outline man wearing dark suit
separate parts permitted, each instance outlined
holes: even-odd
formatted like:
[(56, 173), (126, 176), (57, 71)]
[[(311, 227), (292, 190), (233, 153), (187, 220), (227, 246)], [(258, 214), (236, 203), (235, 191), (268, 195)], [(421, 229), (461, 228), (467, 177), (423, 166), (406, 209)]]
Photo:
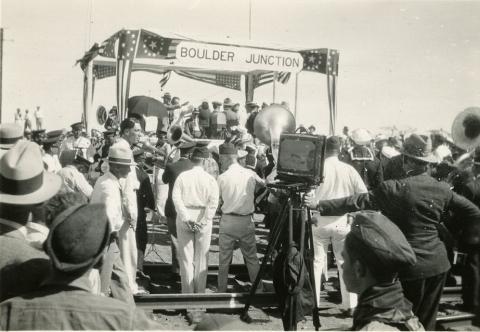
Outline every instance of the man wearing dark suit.
[(165, 206), (165, 215), (167, 219), (167, 225), (171, 238), (172, 266), (172, 272), (179, 273), (179, 265), (177, 255), (177, 245), (176, 216), (176, 212), (172, 197), (172, 193), (175, 182), (178, 176), (184, 171), (192, 169), (193, 165), (189, 158), (189, 157), (195, 146), (195, 142), (184, 142), (179, 147), (181, 154), (181, 156), (179, 160), (166, 166), (165, 171), (162, 176), (163, 183), (168, 184), (169, 188), (168, 197)]
[(138, 255), (137, 273), (143, 274), (143, 264), (145, 251), (148, 240), (147, 224), (146, 219), (147, 213), (146, 209), (155, 210), (155, 200), (149, 176), (142, 168), (145, 161), (145, 155), (143, 149), (138, 148), (133, 150), (134, 159), (137, 164), (136, 169), (137, 178), (140, 184), (139, 188), (136, 192), (137, 198), (137, 206), (138, 212), (136, 230), (136, 239)]
[[(467, 254), (466, 260), (462, 270), (462, 297), (465, 310), (470, 311), (480, 310), (480, 253), (478, 248), (466, 245), (462, 240), (459, 244), (459, 249)], [(470, 178), (467, 183), (461, 184), (457, 190), (459, 194), (464, 196), (480, 208), (480, 150), (478, 147), (475, 152), (474, 165), (472, 169), (473, 177)]]
[(449, 185), (438, 181), (427, 174), (428, 163), (435, 163), (436, 159), (431, 152), (431, 146), (420, 136), (413, 134), (405, 141), (404, 150), (404, 168), (408, 177), (400, 180), (389, 180), (382, 183), (376, 188), (367, 193), (334, 200), (320, 201), (316, 207), (313, 195), (306, 195), (305, 199), (307, 206), (314, 207), (323, 215), (339, 215), (349, 212), (368, 209), (379, 210), (400, 228), (416, 254), (417, 263), (409, 268), (400, 271), (399, 276), (405, 296), (413, 305), (413, 310), (426, 330), (434, 330), (439, 303), (450, 264), (445, 246), (439, 237), (438, 228), (445, 211), (449, 211), (463, 223), (459, 226), (470, 237), (465, 239), (466, 243), (477, 244), (480, 234), (480, 209), (463, 197), (451, 191)]

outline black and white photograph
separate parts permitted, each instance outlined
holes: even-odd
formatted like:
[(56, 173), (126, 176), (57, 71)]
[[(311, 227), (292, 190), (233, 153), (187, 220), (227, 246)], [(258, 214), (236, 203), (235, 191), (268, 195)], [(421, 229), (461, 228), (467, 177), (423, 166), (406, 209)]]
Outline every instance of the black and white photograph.
[(419, 0), (1, 0), (0, 14), (0, 331), (100, 330), (231, 331), (480, 331), (480, 1)]

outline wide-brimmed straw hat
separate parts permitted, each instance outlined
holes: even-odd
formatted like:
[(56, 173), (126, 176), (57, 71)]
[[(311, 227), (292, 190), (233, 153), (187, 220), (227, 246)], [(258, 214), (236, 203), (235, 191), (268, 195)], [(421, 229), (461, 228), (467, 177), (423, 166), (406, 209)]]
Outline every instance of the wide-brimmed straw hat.
[(0, 160), (0, 203), (19, 205), (29, 205), (38, 204), (46, 201), (57, 193), (61, 185), (61, 178), (53, 173), (46, 172), (43, 167), (42, 154), (39, 146), (35, 143), (27, 141), (18, 141)]
[(363, 128), (358, 128), (360, 129), (356, 129), (352, 132), (351, 139), (358, 145), (365, 145), (371, 142), (372, 138), (372, 137), (371, 133), (367, 130)]
[(420, 136), (416, 134), (411, 134), (405, 141), (403, 145), (403, 149), (402, 153), (407, 156), (427, 163), (437, 163), (438, 159), (432, 152), (432, 146), (430, 138), (425, 139)]
[(3, 123), (5, 124), (0, 124), (0, 149), (9, 149), (14, 146), (16, 142), (23, 138), (23, 128), (18, 125), (14, 123)]
[(109, 164), (114, 164), (130, 166), (134, 166), (137, 164), (134, 162), (132, 150), (128, 148), (122, 146), (118, 144), (115, 144), (109, 148), (108, 159)]

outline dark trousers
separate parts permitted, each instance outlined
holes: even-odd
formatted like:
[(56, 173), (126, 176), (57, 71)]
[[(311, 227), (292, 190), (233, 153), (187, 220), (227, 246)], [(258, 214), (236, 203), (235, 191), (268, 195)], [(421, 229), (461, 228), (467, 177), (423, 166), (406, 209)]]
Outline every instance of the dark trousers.
[(174, 217), (167, 217), (167, 225), (168, 231), (170, 235), (171, 241), (171, 246), (172, 266), (172, 270), (175, 272), (179, 271), (179, 264), (177, 255), (178, 245), (177, 235), (176, 224), (176, 218)]
[(405, 280), (401, 281), (401, 282), (405, 297), (413, 304), (413, 312), (419, 319), (426, 330), (435, 330), (436, 320), (440, 301), (447, 275), (447, 273), (442, 273), (425, 279)]
[(473, 310), (480, 305), (480, 251), (473, 249), (467, 251), (467, 257), (464, 265), (462, 269), (462, 297), (465, 308), (469, 310)]

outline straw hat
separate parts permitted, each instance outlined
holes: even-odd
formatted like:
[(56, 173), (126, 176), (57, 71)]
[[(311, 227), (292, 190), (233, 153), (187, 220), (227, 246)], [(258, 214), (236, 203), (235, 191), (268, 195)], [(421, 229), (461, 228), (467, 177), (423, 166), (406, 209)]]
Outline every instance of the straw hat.
[(109, 148), (108, 159), (109, 164), (114, 164), (130, 166), (135, 166), (136, 164), (133, 160), (133, 155), (132, 150), (123, 146), (119, 144), (115, 144)]
[(0, 160), (0, 203), (19, 205), (29, 205), (41, 203), (47, 200), (56, 194), (60, 188), (61, 184), (61, 178), (54, 174), (45, 171), (43, 167), (42, 154), (39, 146), (35, 143), (27, 141), (19, 141), (16, 145), (9, 150)]
[(0, 124), (0, 149), (9, 149), (13, 147), (17, 141), (23, 138), (23, 128), (18, 125), (14, 123), (6, 123), (4, 124)]
[(358, 145), (365, 145), (371, 142), (372, 138), (372, 136), (368, 130), (361, 128), (357, 129), (355, 129), (352, 133), (351, 137), (354, 142)]

